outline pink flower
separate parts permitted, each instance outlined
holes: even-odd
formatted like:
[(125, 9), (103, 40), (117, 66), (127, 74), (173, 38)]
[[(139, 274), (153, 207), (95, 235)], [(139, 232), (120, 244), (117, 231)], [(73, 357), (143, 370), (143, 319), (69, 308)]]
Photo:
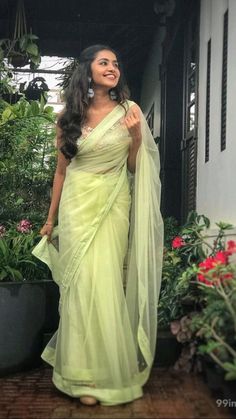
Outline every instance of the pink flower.
[(172, 243), (172, 247), (175, 248), (179, 248), (185, 245), (186, 244), (181, 236), (177, 236), (173, 239)]
[(20, 221), (17, 226), (17, 231), (21, 232), (22, 233), (29, 233), (32, 227), (32, 225), (30, 221), (26, 219), (24, 219)]
[(3, 237), (4, 236), (6, 232), (6, 228), (2, 225), (0, 225), (0, 237)]

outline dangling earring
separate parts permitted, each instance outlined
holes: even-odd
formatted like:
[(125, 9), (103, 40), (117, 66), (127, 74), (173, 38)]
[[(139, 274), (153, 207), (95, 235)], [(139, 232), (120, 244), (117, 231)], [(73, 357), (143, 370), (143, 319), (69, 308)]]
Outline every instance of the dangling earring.
[(94, 96), (94, 91), (91, 86), (91, 81), (92, 81), (91, 77), (88, 77), (89, 87), (87, 93), (87, 97), (89, 98), (93, 98)]
[(113, 89), (112, 88), (109, 92), (110, 98), (112, 100), (117, 100), (117, 94), (115, 90)]

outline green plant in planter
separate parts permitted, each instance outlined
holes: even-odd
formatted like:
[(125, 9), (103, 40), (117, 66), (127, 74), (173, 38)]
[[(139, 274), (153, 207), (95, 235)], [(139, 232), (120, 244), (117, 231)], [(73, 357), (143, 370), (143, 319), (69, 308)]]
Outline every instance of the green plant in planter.
[(236, 242), (232, 241), (228, 241), (226, 249), (218, 251), (215, 256), (209, 257), (199, 265), (197, 276), (200, 287), (204, 296), (204, 309), (194, 317), (192, 323), (192, 328), (196, 334), (200, 338), (199, 353), (208, 355), (225, 373), (225, 380), (236, 380), (236, 265), (231, 256), (236, 253)]
[(36, 42), (39, 38), (37, 36), (31, 33), (27, 33), (27, 29), (25, 12), (23, 0), (18, 0), (16, 14), (15, 25), (13, 39), (0, 39), (0, 61), (3, 61), (4, 58), (7, 58), (9, 63), (16, 67), (21, 67), (29, 63), (32, 69), (36, 69), (40, 63), (41, 59), (38, 47)]
[(14, 281), (35, 280), (44, 279), (49, 277), (49, 270), (32, 255), (32, 250), (40, 238), (37, 228), (34, 229), (30, 221), (26, 219), (22, 219), (18, 224), (8, 223), (7, 227), (0, 225), (0, 281)]
[(200, 295), (194, 279), (196, 275), (193, 264), (199, 262), (204, 258), (206, 254), (203, 247), (205, 239), (204, 233), (205, 229), (209, 227), (209, 219), (203, 215), (199, 215), (195, 212), (191, 212), (184, 226), (178, 227), (176, 220), (169, 218), (165, 221), (165, 246), (163, 256), (162, 282), (158, 310), (159, 326), (163, 328), (169, 327), (172, 321), (178, 319), (196, 309), (199, 303)]
[[(187, 259), (190, 263), (182, 273), (179, 278), (178, 287), (187, 289), (192, 284), (197, 290), (198, 306), (186, 316), (181, 316), (175, 319), (171, 323), (171, 331), (176, 336), (177, 340), (183, 344), (182, 352), (179, 359), (176, 364), (176, 368), (186, 370), (190, 368), (194, 369), (199, 359), (199, 353), (208, 353), (213, 360), (218, 352), (224, 357), (219, 359), (218, 366), (223, 359), (226, 363), (223, 365), (231, 371), (232, 375), (235, 370), (235, 359), (223, 358), (228, 355), (226, 349), (227, 345), (234, 345), (231, 348), (231, 357), (235, 351), (236, 323), (235, 316), (236, 305), (235, 272), (235, 263), (229, 263), (229, 258), (236, 250), (236, 244), (232, 241), (226, 243), (225, 234), (232, 226), (222, 222), (218, 223), (218, 234), (213, 243), (210, 242), (206, 232), (202, 227), (205, 223), (200, 225), (194, 222), (193, 224), (183, 228), (182, 235), (177, 237), (173, 241), (179, 250), (179, 254), (187, 255)], [(221, 340), (223, 335), (226, 342), (226, 347), (222, 342), (216, 340), (218, 332)], [(182, 330), (182, 323), (184, 323), (185, 330)]]
[(49, 88), (44, 78), (42, 77), (36, 77), (31, 81), (30, 81), (27, 87), (24, 92), (25, 96), (27, 100), (40, 100), (42, 95), (46, 103), (47, 97), (47, 93), (49, 90)]
[(33, 34), (25, 34), (20, 37), (14, 40), (6, 40), (1, 46), (4, 52), (4, 57), (8, 59), (9, 63), (13, 65), (15, 68), (23, 66), (29, 64), (31, 69), (37, 69), (41, 61), (41, 58), (38, 47), (35, 41), (39, 38)]

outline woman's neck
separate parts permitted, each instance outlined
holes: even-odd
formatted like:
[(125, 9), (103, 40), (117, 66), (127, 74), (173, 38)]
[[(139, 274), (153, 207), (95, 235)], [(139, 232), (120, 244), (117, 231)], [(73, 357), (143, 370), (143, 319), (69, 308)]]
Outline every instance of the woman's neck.
[(108, 92), (101, 91), (96, 89), (94, 92), (95, 94), (91, 101), (90, 108), (94, 109), (95, 111), (102, 108), (107, 108), (111, 107), (112, 103), (115, 104), (111, 99)]

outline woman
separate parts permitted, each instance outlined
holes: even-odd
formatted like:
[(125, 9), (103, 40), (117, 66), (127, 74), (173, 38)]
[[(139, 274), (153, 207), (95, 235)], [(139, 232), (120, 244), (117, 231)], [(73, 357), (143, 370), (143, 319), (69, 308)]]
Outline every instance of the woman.
[[(155, 350), (157, 322), (157, 306), (160, 287), (162, 251), (162, 221), (159, 209), (160, 188), (158, 151), (144, 117), (136, 104), (128, 99), (121, 67), (116, 53), (108, 46), (96, 45), (84, 50), (66, 93), (66, 106), (58, 121), (57, 131), (58, 162), (54, 180), (52, 199), (47, 220), (41, 231), (42, 239), (32, 253), (48, 264), (60, 289), (60, 321), (58, 330), (42, 353), (43, 359), (53, 366), (53, 381), (57, 388), (69, 395), (80, 398), (83, 404), (94, 404), (98, 401), (104, 405), (113, 405), (131, 401), (142, 396), (142, 387), (149, 377)], [(129, 179), (128, 172), (135, 173), (133, 182)], [(53, 228), (58, 211), (58, 226)], [(127, 270), (123, 270), (126, 259)]]

